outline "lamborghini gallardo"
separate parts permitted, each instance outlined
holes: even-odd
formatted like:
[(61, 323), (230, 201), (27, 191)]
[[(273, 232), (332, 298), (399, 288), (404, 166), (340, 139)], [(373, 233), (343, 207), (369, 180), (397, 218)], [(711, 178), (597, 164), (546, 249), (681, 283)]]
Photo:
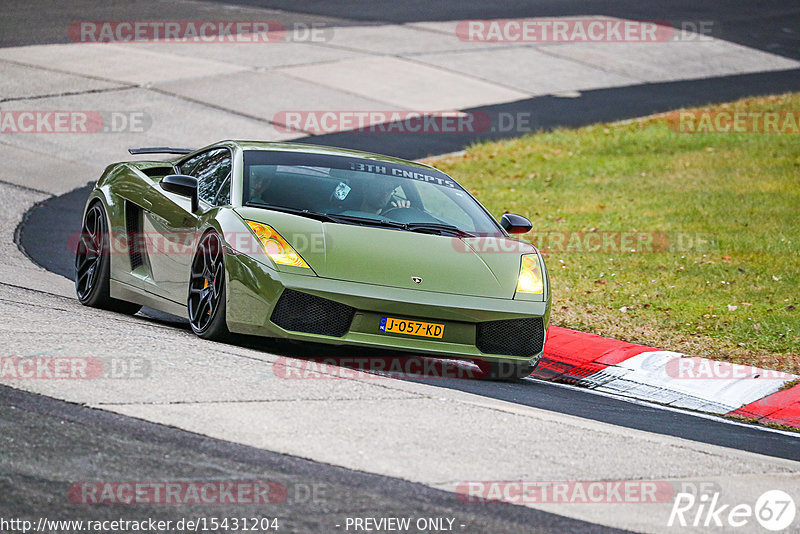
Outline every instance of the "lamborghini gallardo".
[(391, 350), (443, 358), (471, 360), (488, 369), (489, 375), (518, 378), (530, 375), (541, 357), (549, 321), (551, 299), (548, 276), (542, 256), (532, 244), (510, 237), (531, 230), (531, 223), (523, 216), (506, 213), (498, 221), (464, 188), (444, 172), (420, 163), (358, 151), (294, 143), (223, 141), (198, 150), (168, 148), (131, 149), (131, 154), (159, 156), (158, 160), (139, 160), (113, 164), (106, 169), (88, 197), (76, 250), (76, 291), (81, 304), (133, 315), (143, 306), (186, 317), (198, 337), (224, 341), (231, 333)]

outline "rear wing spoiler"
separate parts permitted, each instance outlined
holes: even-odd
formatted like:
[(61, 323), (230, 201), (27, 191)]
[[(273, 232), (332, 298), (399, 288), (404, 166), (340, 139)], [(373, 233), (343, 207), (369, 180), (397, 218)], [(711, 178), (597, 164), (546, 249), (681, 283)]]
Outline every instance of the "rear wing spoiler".
[(150, 154), (189, 154), (195, 151), (193, 149), (185, 148), (163, 147), (146, 147), (142, 148), (129, 148), (128, 151), (131, 155)]

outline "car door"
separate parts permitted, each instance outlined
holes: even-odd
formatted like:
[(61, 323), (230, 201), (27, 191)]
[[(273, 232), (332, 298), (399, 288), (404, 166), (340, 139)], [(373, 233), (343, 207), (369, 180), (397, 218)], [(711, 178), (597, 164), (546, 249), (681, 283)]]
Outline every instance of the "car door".
[(152, 280), (151, 291), (178, 303), (185, 304), (191, 263), (199, 236), (196, 231), (199, 215), (216, 205), (230, 204), (230, 177), (232, 165), (232, 154), (228, 148), (222, 147), (208, 150), (190, 157), (178, 164), (178, 171), (182, 174), (193, 176), (198, 179), (199, 207), (197, 213), (192, 213), (190, 199), (166, 191), (158, 185), (154, 187), (153, 194), (161, 197), (162, 201), (158, 203), (161, 207), (145, 214), (144, 220), (145, 232), (154, 237), (157, 242), (151, 248), (153, 252), (150, 257)]

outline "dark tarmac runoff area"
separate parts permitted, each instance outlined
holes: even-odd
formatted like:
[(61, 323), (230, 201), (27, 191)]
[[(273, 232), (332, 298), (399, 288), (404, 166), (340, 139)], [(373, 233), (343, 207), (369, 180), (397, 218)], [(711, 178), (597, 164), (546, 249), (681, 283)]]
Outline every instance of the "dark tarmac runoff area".
[[(0, 467), (0, 518), (31, 522), (36, 526), (39, 520), (146, 521), (172, 521), (173, 528), (181, 521), (206, 521), (208, 527), (212, 518), (245, 518), (262, 526), (278, 524), (277, 532), (320, 533), (343, 531), (348, 519), (410, 518), (412, 522), (436, 519), (455, 526), (453, 531), (466, 533), (573, 532), (625, 532), (523, 507), (500, 503), (462, 503), (455, 494), (390, 477), (374, 475), (203, 437), (195, 434), (0, 386)], [(198, 505), (166, 505), (170, 498), (166, 489), (156, 490), (162, 481), (192, 481), (200, 487), (196, 499), (211, 498)], [(133, 499), (133, 489), (104, 487), (103, 480), (119, 482), (136, 481), (143, 497), (136, 505), (118, 502)], [(202, 483), (235, 484), (235, 490), (202, 493)], [(175, 499), (193, 503), (191, 489), (184, 485), (177, 490)], [(10, 527), (0, 524), (0, 532), (11, 532)], [(224, 504), (204, 504), (219, 498)], [(209, 528), (208, 532), (223, 532), (227, 530)], [(270, 528), (258, 528), (258, 532), (274, 531)], [(110, 504), (93, 504), (98, 499)], [(195, 530), (186, 526), (178, 531)]]

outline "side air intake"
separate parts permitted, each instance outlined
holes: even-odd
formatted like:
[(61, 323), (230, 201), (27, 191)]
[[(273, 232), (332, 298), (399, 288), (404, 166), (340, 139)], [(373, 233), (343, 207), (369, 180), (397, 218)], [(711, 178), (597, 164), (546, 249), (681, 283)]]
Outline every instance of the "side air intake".
[(137, 205), (129, 201), (125, 201), (125, 213), (128, 248), (131, 270), (136, 269), (144, 264), (143, 255), (141, 249), (141, 240), (143, 236), (142, 225), (143, 227), (142, 214), (142, 209)]
[(544, 340), (543, 318), (529, 318), (525, 319), (503, 320), (478, 323), (477, 328), (476, 345), (483, 353), (526, 357), (532, 357), (543, 350)]
[(337, 337), (343, 336), (349, 329), (355, 313), (355, 309), (344, 304), (312, 295), (292, 290), (285, 289), (278, 301), (271, 316), (271, 321), (285, 330)]

